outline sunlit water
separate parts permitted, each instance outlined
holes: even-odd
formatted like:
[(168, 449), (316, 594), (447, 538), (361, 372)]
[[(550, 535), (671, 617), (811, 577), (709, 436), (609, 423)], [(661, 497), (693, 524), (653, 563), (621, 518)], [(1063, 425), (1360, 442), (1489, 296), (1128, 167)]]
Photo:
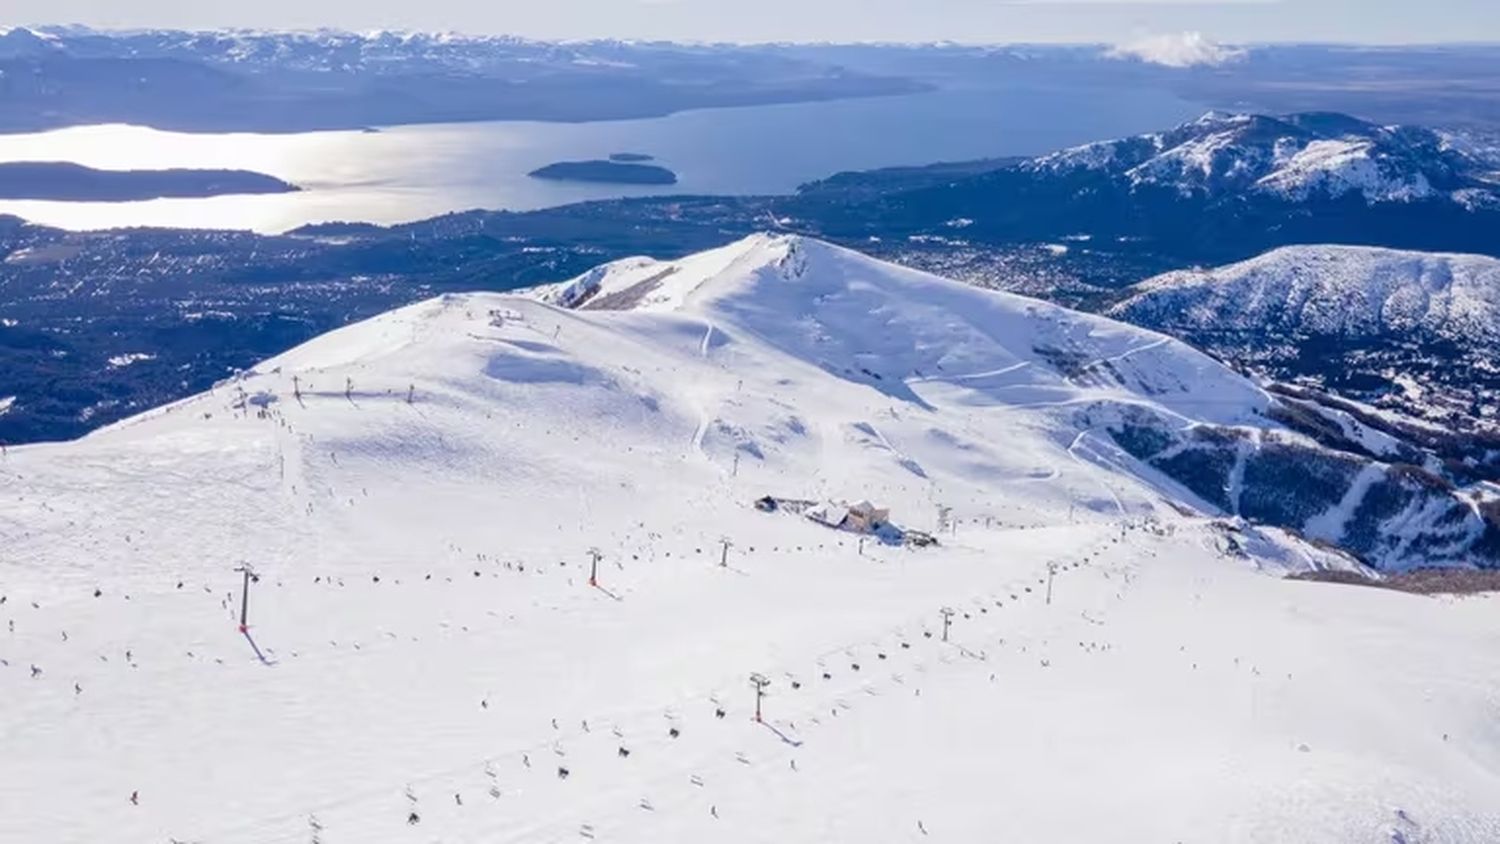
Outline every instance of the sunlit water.
[[(279, 232), (310, 222), (338, 220), (398, 223), (473, 208), (526, 210), (591, 199), (673, 193), (753, 194), (791, 192), (799, 184), (843, 170), (1037, 153), (1092, 140), (1157, 129), (1197, 115), (1202, 108), (1162, 92), (1006, 89), (954, 91), (886, 98), (687, 112), (656, 119), (576, 124), (497, 122), (392, 127), (375, 132), (344, 131), (289, 134), (185, 134), (119, 125), (80, 127), (41, 133), (0, 136), (0, 161), (70, 161), (100, 169), (231, 168), (265, 172), (303, 187), (302, 193), (120, 203), (0, 201), (0, 211), (44, 224), (79, 230), (134, 226), (218, 228)], [(528, 178), (527, 172), (554, 161), (603, 157), (616, 152), (648, 152), (679, 174), (679, 184), (670, 188), (559, 183)]]

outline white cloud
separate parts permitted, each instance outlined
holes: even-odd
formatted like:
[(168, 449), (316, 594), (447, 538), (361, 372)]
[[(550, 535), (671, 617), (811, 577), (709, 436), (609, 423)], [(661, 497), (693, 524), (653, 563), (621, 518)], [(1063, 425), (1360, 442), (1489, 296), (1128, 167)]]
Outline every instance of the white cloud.
[(1176, 34), (1147, 35), (1112, 47), (1107, 54), (1111, 58), (1136, 60), (1168, 67), (1181, 68), (1200, 66), (1215, 66), (1242, 59), (1246, 54), (1245, 50), (1216, 43), (1199, 32), (1184, 32)]

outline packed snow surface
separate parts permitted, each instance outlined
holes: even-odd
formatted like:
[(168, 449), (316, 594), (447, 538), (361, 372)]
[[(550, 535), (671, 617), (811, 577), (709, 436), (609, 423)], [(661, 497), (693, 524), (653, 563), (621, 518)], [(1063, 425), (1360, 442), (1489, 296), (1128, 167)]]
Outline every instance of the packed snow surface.
[[(1492, 842), (1500, 839), (1500, 615), (1491, 599), (1441, 600), (1268, 577), (1329, 557), (1285, 535), (1219, 525), (1176, 509), (1131, 461), (1079, 420), (1079, 410), (1144, 405), (1191, 423), (1248, 424), (1267, 401), (1258, 389), (1187, 347), (1150, 332), (886, 265), (815, 241), (761, 236), (679, 262), (626, 261), (530, 296), (449, 295), (328, 334), (200, 395), (67, 443), (11, 448), (0, 463), (0, 795), (0, 842), (65, 842), (1034, 841)], [(901, 548), (752, 506), (759, 496), (874, 503), (902, 527), (936, 534), (937, 548)], [(238, 631), (243, 564), (253, 565), (248, 632)], [(770, 680), (762, 722), (754, 721), (753, 671)], [(1239, 529), (1248, 560), (1225, 556), (1225, 537)]]

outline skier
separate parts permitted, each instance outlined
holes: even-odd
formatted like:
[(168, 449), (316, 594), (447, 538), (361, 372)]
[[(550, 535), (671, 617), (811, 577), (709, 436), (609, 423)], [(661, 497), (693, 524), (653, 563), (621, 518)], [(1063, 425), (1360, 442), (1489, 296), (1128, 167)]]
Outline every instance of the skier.
[(130, 802), (134, 805), (139, 806), (139, 795), (138, 791), (132, 791), (130, 798)]

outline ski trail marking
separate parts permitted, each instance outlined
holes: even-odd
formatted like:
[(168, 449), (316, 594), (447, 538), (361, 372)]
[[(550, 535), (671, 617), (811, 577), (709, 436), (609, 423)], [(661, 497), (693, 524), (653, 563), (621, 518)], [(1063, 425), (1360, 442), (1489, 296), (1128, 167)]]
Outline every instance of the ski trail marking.
[(711, 322), (707, 323), (705, 332), (700, 344), (699, 353), (700, 357), (707, 358), (710, 352), (711, 342), (715, 329), (715, 325)]

